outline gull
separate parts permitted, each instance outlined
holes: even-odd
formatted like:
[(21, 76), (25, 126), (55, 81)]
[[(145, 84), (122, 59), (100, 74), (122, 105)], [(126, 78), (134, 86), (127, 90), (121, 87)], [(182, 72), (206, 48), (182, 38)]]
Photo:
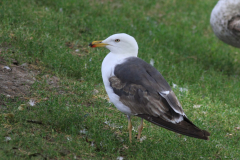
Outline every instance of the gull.
[(219, 0), (215, 7), (213, 9), (211, 14), (210, 23), (215, 34), (220, 40), (226, 43), (235, 47), (240, 48), (240, 1), (238, 0)]
[(101, 67), (102, 77), (105, 88), (110, 100), (116, 107), (120, 111), (127, 115), (128, 119), (129, 141), (132, 142), (132, 129), (131, 116), (137, 116), (141, 118), (141, 122), (138, 128), (138, 134), (137, 139), (140, 139), (143, 126), (143, 119), (144, 119), (154, 124), (172, 131), (185, 135), (196, 138), (207, 140), (210, 133), (204, 130), (201, 130), (190, 121), (185, 114), (179, 101), (170, 86), (161, 74), (151, 65), (137, 57), (138, 53), (138, 45), (135, 39), (130, 35), (123, 33), (115, 34), (102, 41), (94, 41), (89, 44), (92, 48), (99, 47), (105, 47), (110, 50), (110, 51), (104, 59)]

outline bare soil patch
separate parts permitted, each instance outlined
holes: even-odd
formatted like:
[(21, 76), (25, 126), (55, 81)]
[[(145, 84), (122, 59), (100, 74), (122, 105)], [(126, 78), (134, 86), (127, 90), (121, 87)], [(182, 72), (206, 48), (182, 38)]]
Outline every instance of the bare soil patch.
[[(14, 65), (18, 63), (7, 65), (6, 61), (1, 57), (0, 58), (0, 95), (2, 94), (8, 97), (23, 96), (27, 96), (25, 95), (29, 94), (31, 85), (36, 81), (35, 77), (38, 73), (38, 71), (31, 71), (27, 68), (26, 64), (20, 66)], [(0, 99), (0, 103), (2, 103), (1, 101)]]

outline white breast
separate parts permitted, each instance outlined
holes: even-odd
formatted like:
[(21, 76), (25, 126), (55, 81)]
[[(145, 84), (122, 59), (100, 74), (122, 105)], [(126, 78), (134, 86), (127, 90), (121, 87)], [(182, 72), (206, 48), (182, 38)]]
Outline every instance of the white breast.
[(117, 109), (126, 114), (130, 116), (131, 114), (132, 116), (131, 110), (126, 106), (119, 100), (119, 96), (114, 93), (112, 88), (110, 85), (109, 78), (113, 76), (114, 76), (114, 69), (117, 64), (119, 64), (123, 63), (126, 56), (122, 55), (119, 55), (113, 54), (110, 52), (104, 59), (102, 63), (102, 69), (101, 67), (103, 82), (105, 86), (105, 88), (110, 100), (117, 108)]

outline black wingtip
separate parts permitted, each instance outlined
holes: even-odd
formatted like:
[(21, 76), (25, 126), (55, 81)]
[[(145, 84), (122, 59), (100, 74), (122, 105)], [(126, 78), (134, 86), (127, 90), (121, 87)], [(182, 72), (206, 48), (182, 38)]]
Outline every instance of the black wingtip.
[(142, 118), (154, 124), (164, 128), (172, 131), (178, 133), (191, 137), (198, 138), (198, 139), (209, 140), (210, 133), (208, 131), (202, 130), (200, 129), (196, 126), (189, 120), (185, 117), (184, 116), (184, 120), (179, 123), (176, 123), (176, 124), (166, 121), (159, 117), (155, 117), (150, 115), (142, 114), (137, 115), (137, 116)]
[(208, 131), (204, 130), (202, 130), (204, 134), (204, 138), (205, 137), (207, 138), (204, 140), (209, 140), (210, 133)]

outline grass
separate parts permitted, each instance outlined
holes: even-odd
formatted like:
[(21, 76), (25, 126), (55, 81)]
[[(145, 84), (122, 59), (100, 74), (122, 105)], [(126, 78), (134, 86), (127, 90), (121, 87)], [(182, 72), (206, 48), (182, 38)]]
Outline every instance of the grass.
[[(217, 1), (208, 0), (204, 1), (178, 0), (161, 1), (157, 0), (147, 1), (143, 0), (135, 1), (110, 1), (104, 0), (100, 1), (56, 0), (21, 0), (17, 1), (9, 0), (1, 0), (0, 5), (0, 45), (9, 49), (1, 51), (0, 56), (4, 57), (10, 66), (11, 59), (15, 59), (21, 64), (26, 63), (31, 64), (31, 69), (41, 71), (36, 77), (37, 80), (31, 88), (31, 94), (12, 98), (1, 95), (0, 100), (4, 101), (6, 108), (0, 112), (0, 158), (5, 159), (115, 159), (120, 156), (127, 159), (240, 159), (240, 141), (239, 106), (240, 96), (239, 67), (240, 61), (239, 50), (229, 46), (219, 41), (212, 32), (209, 21), (211, 11)], [(131, 145), (128, 141), (127, 118), (105, 99), (106, 95), (101, 77), (101, 62), (109, 50), (103, 49), (92, 49), (87, 47), (91, 41), (104, 39), (113, 34), (122, 32), (127, 33), (135, 37), (139, 45), (139, 57), (148, 62), (152, 59), (156, 60), (154, 66), (161, 72), (170, 85), (176, 84), (179, 86), (173, 89), (181, 102), (186, 114), (200, 128), (208, 130), (211, 134), (210, 141), (204, 141), (184, 136), (180, 136), (174, 133), (156, 126), (145, 121), (143, 136), (147, 138), (140, 144), (135, 139)], [(44, 78), (46, 74), (59, 77), (58, 87), (51, 87)], [(28, 106), (29, 99), (34, 99), (38, 102), (35, 107)], [(139, 118), (134, 117), (133, 122), (135, 129), (140, 122)], [(181, 92), (179, 87), (188, 88), (187, 92)], [(94, 94), (94, 89), (98, 90), (99, 94)], [(193, 105), (202, 105), (194, 109)], [(18, 109), (22, 103), (23, 110)], [(8, 136), (12, 140), (5, 140)]]

